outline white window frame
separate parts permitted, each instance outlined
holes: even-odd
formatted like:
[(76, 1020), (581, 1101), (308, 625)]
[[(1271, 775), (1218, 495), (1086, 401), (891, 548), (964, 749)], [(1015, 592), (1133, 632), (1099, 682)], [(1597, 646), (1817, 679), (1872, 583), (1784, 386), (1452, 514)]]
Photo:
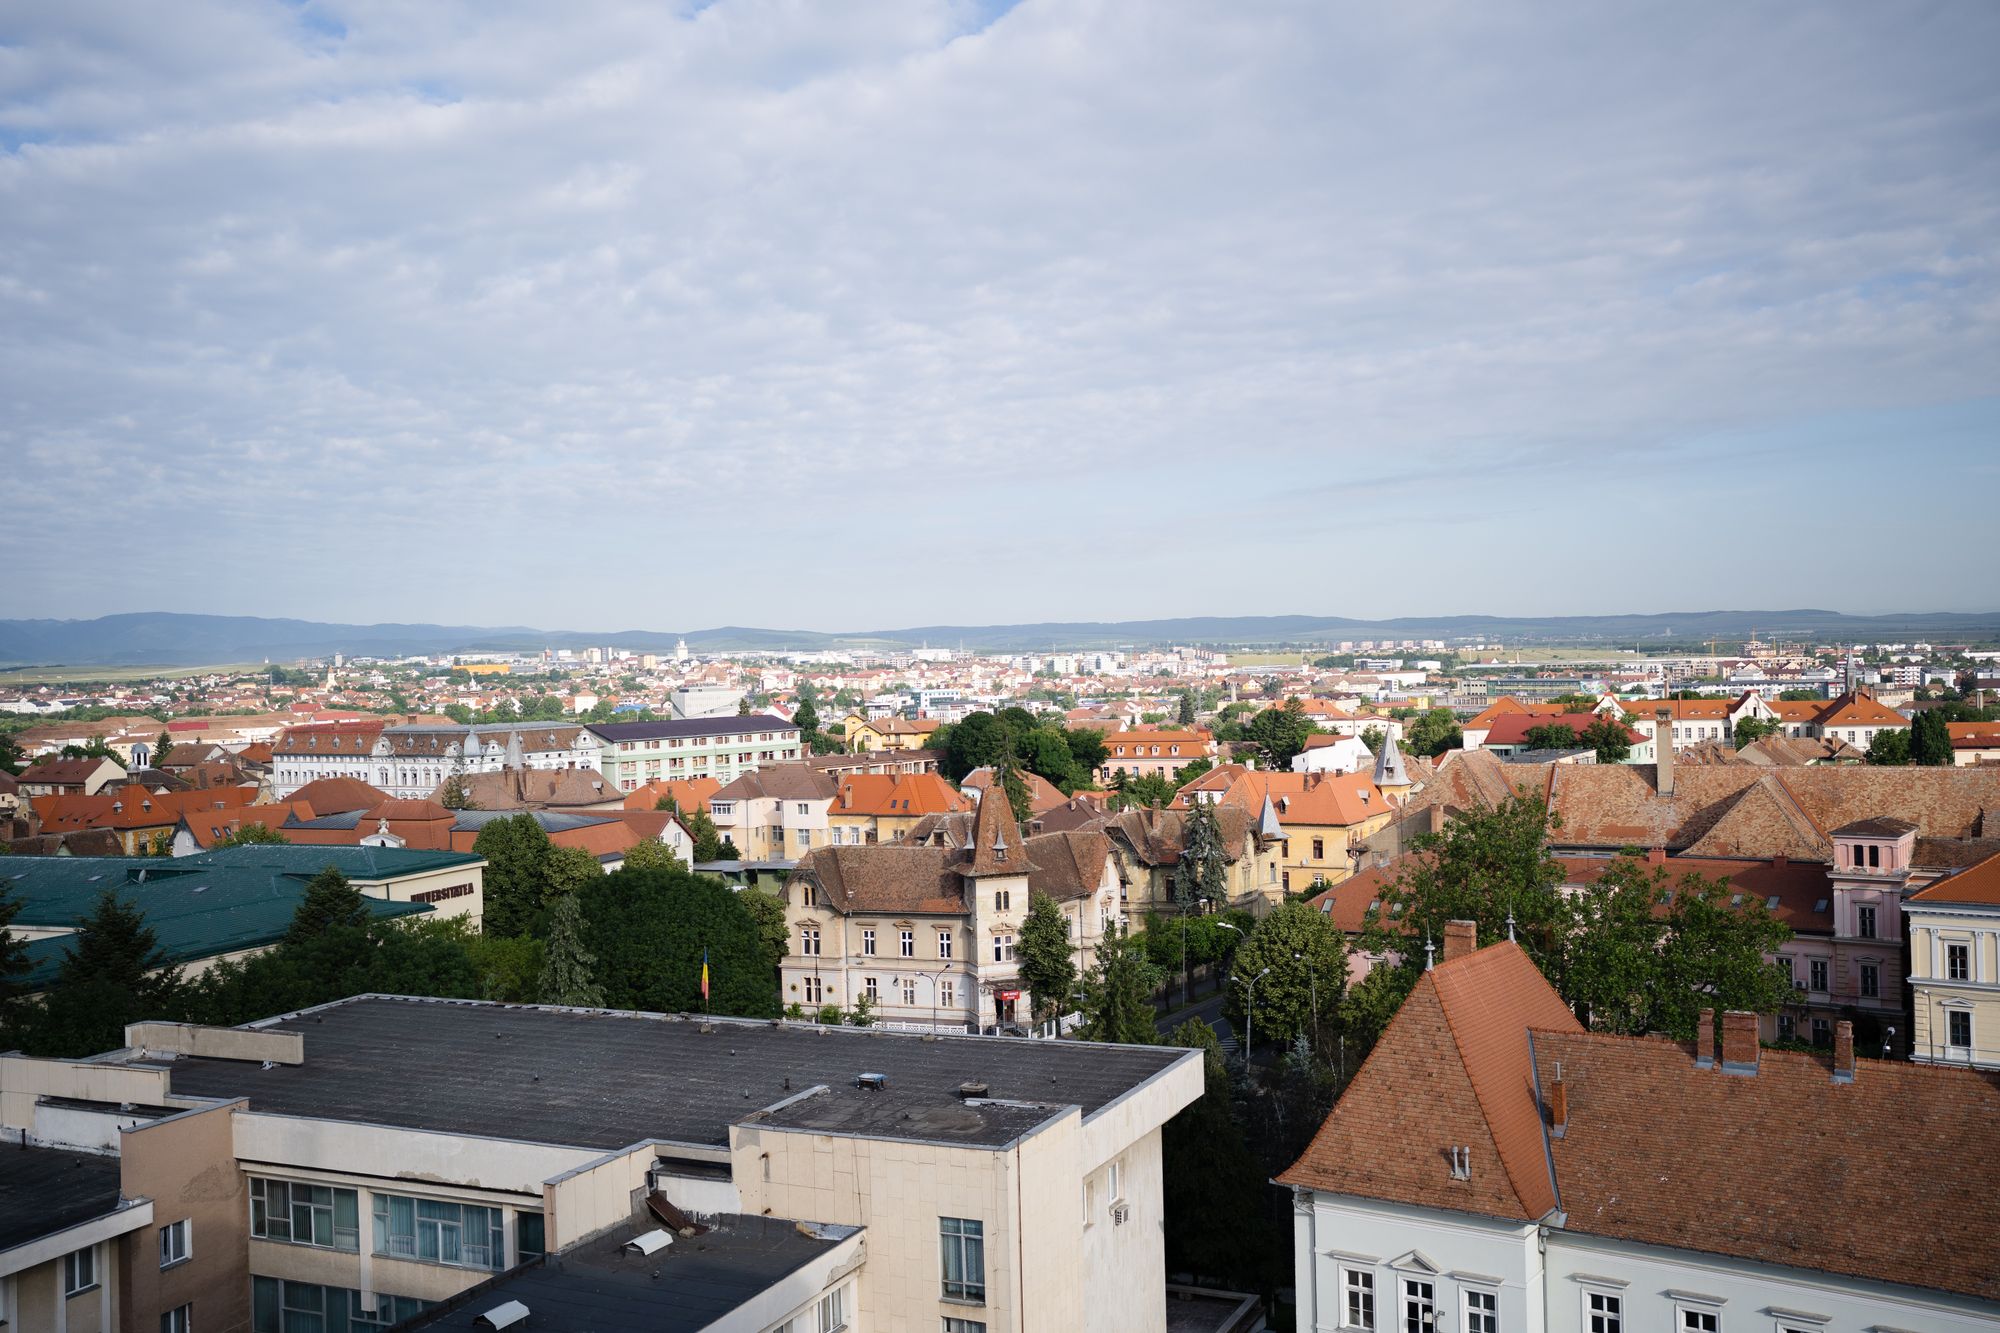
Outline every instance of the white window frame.
[[(1463, 1333), (1500, 1333), (1498, 1288), (1475, 1284), (1460, 1284), (1459, 1326)], [(1481, 1318), (1490, 1318), (1490, 1328), (1474, 1328), (1474, 1299), (1490, 1303), (1490, 1308), (1479, 1310)]]
[(160, 1266), (162, 1270), (187, 1262), (192, 1257), (191, 1236), (191, 1219), (183, 1218), (159, 1228), (160, 1254)]
[(1428, 1303), (1430, 1318), (1430, 1332), (1434, 1333), (1437, 1324), (1438, 1280), (1436, 1274), (1428, 1273), (1419, 1275), (1399, 1272), (1396, 1289), (1397, 1305), (1395, 1312), (1396, 1328), (1404, 1333), (1408, 1333), (1409, 1307), (1415, 1297), (1411, 1287), (1418, 1286), (1428, 1288), (1428, 1295), (1422, 1298)]
[[(64, 1255), (63, 1284), (63, 1294), (66, 1299), (82, 1294), (98, 1286), (96, 1246), (90, 1245)], [(88, 1269), (87, 1280), (79, 1281), (83, 1268), (87, 1265)]]
[[(1374, 1268), (1342, 1263), (1338, 1268), (1340, 1286), (1339, 1325), (1342, 1329), (1375, 1330), (1377, 1317), (1375, 1273)], [(1352, 1317), (1357, 1298), (1366, 1303), (1367, 1317), (1363, 1322)]]
[(939, 929), (937, 933), (938, 951), (937, 957), (947, 961), (953, 957), (953, 950), (954, 932), (949, 929)]
[(163, 1312), (160, 1319), (161, 1333), (192, 1333), (192, 1302), (187, 1302), (170, 1310)]
[(1674, 1316), (1673, 1333), (1723, 1333), (1722, 1301), (1676, 1295), (1674, 1299)]
[[(1597, 1286), (1585, 1286), (1580, 1295), (1581, 1314), (1580, 1333), (1624, 1333), (1625, 1316), (1624, 1305), (1624, 1292)], [(1592, 1300), (1610, 1303), (1606, 1309), (1592, 1310)], [(1604, 1320), (1602, 1327), (1593, 1326), (1593, 1319)]]
[(876, 932), (873, 927), (862, 929), (862, 951), (864, 956), (876, 956)]

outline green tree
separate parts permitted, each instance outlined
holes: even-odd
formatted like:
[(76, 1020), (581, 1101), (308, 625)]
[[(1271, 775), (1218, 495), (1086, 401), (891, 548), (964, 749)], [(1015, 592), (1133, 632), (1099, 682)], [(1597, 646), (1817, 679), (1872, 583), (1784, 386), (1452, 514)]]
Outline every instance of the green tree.
[(1114, 778), (1113, 787), (1115, 794), (1110, 803), (1114, 809), (1164, 807), (1172, 803), (1178, 792), (1171, 779), (1155, 774), (1131, 776), (1122, 772)]
[(746, 695), (739, 699), (737, 710), (737, 716), (748, 716), (751, 712), (750, 698)]
[(544, 964), (539, 978), (538, 989), (543, 1003), (571, 1007), (598, 1007), (604, 1003), (604, 990), (594, 981), (592, 972), (597, 960), (582, 942), (583, 918), (580, 896), (570, 893), (559, 900), (551, 914)]
[(530, 813), (489, 821), (474, 839), (473, 852), (486, 860), (483, 885), (483, 922), (486, 933), (507, 936), (529, 934), (544, 901), (546, 870), (552, 848), (546, 833)]
[(19, 900), (0, 890), (0, 1043), (12, 1044), (21, 1018), (21, 999), (27, 988), (26, 977), (32, 968), (25, 940), (15, 937), (9, 930), (21, 907)]
[(1918, 714), (1908, 731), (1910, 763), (1922, 766), (1951, 766), (1954, 762), (1952, 746), (1946, 721), (1943, 715), (1935, 710), (1927, 710)]
[(1032, 798), (1027, 784), (1012, 763), (1002, 766), (997, 775), (996, 784), (1008, 800), (1011, 814), (1017, 825), (1026, 823), (1033, 815)]
[[(1283, 1044), (1306, 1034), (1315, 1050), (1323, 1049), (1328, 1031), (1337, 1031), (1347, 972), (1348, 947), (1345, 936), (1323, 913), (1301, 900), (1283, 902), (1258, 923), (1236, 952), (1232, 971), (1241, 982), (1269, 970), (1255, 985), (1252, 1032), (1274, 1044)], [(1228, 990), (1224, 1011), (1240, 1031), (1245, 1025), (1249, 986), (1236, 984)]]
[(667, 845), (655, 838), (642, 838), (624, 851), (623, 866), (639, 869), (656, 869), (679, 864), (679, 860)]
[(1548, 723), (1529, 728), (1524, 737), (1524, 744), (1530, 750), (1565, 750), (1581, 748), (1581, 740), (1577, 733), (1567, 726), (1557, 723)]
[(1019, 931), (1017, 954), (1020, 980), (1031, 992), (1033, 1017), (1036, 1023), (1047, 1021), (1066, 1011), (1077, 978), (1068, 919), (1054, 899), (1046, 893), (1034, 892)]
[(183, 1016), (185, 1001), (180, 970), (170, 964), (139, 907), (107, 890), (80, 924), (73, 942), (66, 950), (56, 978), (44, 996), (40, 1013), (32, 1018), (27, 1047), (33, 1055), (80, 1057), (119, 1048), (127, 1024), (149, 1019), (177, 1020)]
[(735, 859), (733, 855), (724, 857), (723, 848), (727, 841), (720, 833), (708, 812), (702, 808), (685, 813), (682, 819), (693, 841), (692, 855), (696, 864), (725, 859)]
[(1079, 768), (1069, 747), (1065, 734), (1060, 728), (1036, 727), (1020, 738), (1018, 745), (1022, 766), (1047, 780), (1067, 794), (1089, 781), (1089, 774)]
[(158, 735), (154, 743), (151, 766), (156, 769), (164, 767), (168, 760), (174, 747), (169, 732), (163, 729)]
[(1781, 725), (1777, 721), (1745, 716), (1736, 723), (1733, 732), (1733, 740), (1736, 748), (1741, 749), (1753, 744), (1769, 736), (1777, 734), (1781, 731)]
[(1284, 1253), (1283, 1242), (1264, 1207), (1265, 1174), (1252, 1154), (1233, 1109), (1230, 1081), (1214, 1031), (1199, 1019), (1188, 1019), (1168, 1035), (1168, 1044), (1202, 1051), (1204, 1094), (1169, 1120), (1162, 1135), (1166, 1265), (1169, 1272), (1186, 1273), (1227, 1288), (1265, 1292), (1277, 1285), (1273, 1256)]
[(1226, 901), (1228, 857), (1214, 805), (1197, 799), (1183, 818), (1181, 854), (1171, 873), (1171, 889), (1173, 900), (1184, 908), (1199, 901)]
[(1281, 707), (1269, 708), (1258, 714), (1245, 729), (1245, 738), (1259, 749), (1267, 767), (1276, 770), (1288, 769), (1293, 757), (1302, 751), (1308, 738), (1320, 731), (1305, 713), (1303, 702), (1295, 697), (1286, 700)]
[(755, 924), (764, 962), (774, 976), (790, 946), (790, 930), (783, 901), (772, 894), (752, 886), (735, 890), (738, 899)]
[(470, 926), (463, 917), (419, 921), (406, 929), (454, 933), (477, 979), (476, 990), (477, 998), (508, 1003), (535, 1003), (541, 999), (539, 979), (545, 963), (546, 950), (542, 941), (529, 937), (507, 937), (482, 934)]
[(1582, 744), (1595, 749), (1597, 762), (1601, 764), (1623, 763), (1631, 754), (1631, 733), (1624, 721), (1608, 716), (1601, 716), (1580, 731), (1577, 738)]
[(1094, 728), (1084, 727), (1065, 728), (1065, 739), (1074, 763), (1086, 782), (1093, 779), (1094, 775), (1103, 767), (1109, 752), (1103, 733)]
[(1664, 870), (1646, 868), (1633, 857), (1619, 857), (1593, 882), (1569, 898), (1573, 921), (1569, 937), (1564, 996), (1582, 1020), (1597, 1029), (1618, 1033), (1641, 1034), (1651, 1027), (1655, 987), (1661, 983), (1661, 951), (1667, 929), (1664, 910), (1666, 891)]
[(1386, 739), (1386, 734), (1382, 728), (1372, 724), (1361, 731), (1360, 739), (1365, 747), (1373, 754), (1379, 754)]
[(1014, 757), (1013, 739), (1007, 726), (991, 712), (973, 712), (951, 727), (943, 742), (944, 749), (940, 761), (940, 770), (952, 781), (959, 782), (976, 769), (1006, 764)]
[(1768, 913), (1762, 900), (1754, 895), (1742, 895), (1741, 903), (1733, 902), (1727, 879), (1712, 880), (1690, 873), (1683, 876), (1673, 891), (1660, 958), (1660, 981), (1653, 988), (1649, 1030), (1665, 1032), (1683, 1041), (1694, 1038), (1700, 1008), (1772, 1013), (1793, 998), (1790, 977), (1767, 958), (1793, 935), (1790, 929)]
[(1341, 1010), (1341, 1022), (1349, 1049), (1347, 1056), (1350, 1064), (1365, 1058), (1388, 1025), (1413, 987), (1420, 972), (1416, 969), (1378, 965), (1370, 970), (1362, 981), (1349, 988)]
[(18, 743), (9, 735), (0, 735), (0, 770), (12, 775), (18, 775), (26, 766), (26, 758)]
[(1213, 761), (1204, 756), (1193, 760), (1177, 769), (1171, 782), (1177, 791), (1213, 769)]
[(1154, 1044), (1157, 1040), (1154, 1011), (1150, 997), (1160, 976), (1146, 958), (1141, 943), (1120, 928), (1103, 935), (1097, 947), (1097, 961), (1084, 980), (1083, 1023), (1076, 1035), (1086, 1040), (1133, 1044)]
[(866, 1028), (873, 1026), (875, 1020), (876, 1000), (865, 992), (855, 996), (854, 1002), (846, 1013), (845, 1021), (849, 1025)]
[(715, 879), (671, 868), (641, 871), (626, 869), (599, 878), (579, 894), (583, 923), (580, 934), (584, 947), (598, 958), (594, 976), (611, 1006), (666, 1012), (693, 1012), (703, 1010), (700, 981), (705, 950), (712, 982), (708, 1011), (750, 1017), (776, 1017), (780, 1009), (776, 985), (755, 920), (732, 889)]
[(1406, 749), (1420, 756), (1434, 757), (1461, 746), (1463, 739), (1462, 730), (1456, 717), (1449, 708), (1434, 708), (1416, 717), (1405, 730)]
[(288, 844), (289, 840), (283, 833), (272, 829), (260, 822), (253, 822), (239, 826), (214, 841), (211, 850), (243, 845)]
[(1194, 696), (1191, 690), (1183, 689), (1179, 695), (1177, 718), (1177, 725), (1192, 728), (1196, 722), (1196, 708)]
[(1865, 754), (1867, 764), (1885, 766), (1902, 766), (1911, 763), (1911, 747), (1910, 732), (1903, 728), (1885, 728), (1875, 734)]
[(793, 723), (801, 730), (803, 737), (810, 741), (819, 736), (820, 720), (810, 689), (801, 688), (799, 692), (799, 702), (792, 719)]
[(295, 945), (309, 943), (340, 930), (357, 929), (367, 926), (370, 916), (364, 898), (337, 866), (329, 864), (309, 880), (285, 937), (285, 943)]

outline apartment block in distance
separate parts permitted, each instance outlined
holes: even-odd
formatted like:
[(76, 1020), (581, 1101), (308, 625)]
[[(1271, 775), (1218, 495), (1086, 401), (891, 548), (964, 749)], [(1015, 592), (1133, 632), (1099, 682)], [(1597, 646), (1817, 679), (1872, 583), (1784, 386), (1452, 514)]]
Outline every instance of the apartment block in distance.
[(724, 784), (766, 765), (802, 758), (802, 733), (793, 723), (774, 715), (754, 714), (597, 724), (588, 728), (600, 741), (599, 762), (603, 777), (620, 791), (631, 792), (654, 780), (711, 777)]
[[(0, 1149), (0, 1274), (10, 1328), (356, 1333), (419, 1318), (428, 1327), (504, 1327), (540, 1310), (523, 1328), (708, 1327), (750, 1330), (1152, 1331), (1167, 1328), (1161, 1128), (1204, 1090), (1200, 1053), (1172, 1048), (907, 1035), (867, 1029), (363, 995), (238, 1029), (134, 1024), (123, 1049), (83, 1062), (0, 1056), (0, 1134), (26, 1146)], [(40, 1221), (25, 1199), (75, 1199), (69, 1213)], [(672, 1322), (641, 1317), (663, 1292), (685, 1311)], [(577, 1316), (572, 1300), (637, 1304)]]

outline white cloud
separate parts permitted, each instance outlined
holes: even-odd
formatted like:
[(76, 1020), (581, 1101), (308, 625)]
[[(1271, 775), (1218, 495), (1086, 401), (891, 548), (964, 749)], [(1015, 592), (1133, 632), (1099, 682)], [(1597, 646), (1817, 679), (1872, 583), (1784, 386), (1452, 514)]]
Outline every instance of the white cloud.
[[(1355, 613), (1627, 611), (1710, 604), (1975, 605), (1983, 518), (1969, 489), (1930, 487), (1933, 584), (1845, 561), (1856, 528), (1923, 476), (1990, 457), (2000, 345), (2000, 120), (1985, 68), (2000, 17), (1973, 5), (1702, 12), (1432, 4), (1379, 9), (1030, 2), (1008, 12), (915, 0), (857, 6), (729, 0), (675, 16), (648, 5), (187, 4), (160, 9), (74, 3), (13, 16), (1, 39), (0, 447), (10, 485), (10, 615), (150, 608), (576, 626), (750, 624), (823, 628), (1260, 611)], [(104, 544), (103, 530), (205, 541), (195, 580), (170, 543)]]

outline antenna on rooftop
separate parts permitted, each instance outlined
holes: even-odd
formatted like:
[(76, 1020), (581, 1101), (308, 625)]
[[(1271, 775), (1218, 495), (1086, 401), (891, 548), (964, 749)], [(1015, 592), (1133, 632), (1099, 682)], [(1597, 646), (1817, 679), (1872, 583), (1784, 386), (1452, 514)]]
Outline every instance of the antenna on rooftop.
[(1433, 970), (1435, 959), (1435, 946), (1432, 940), (1427, 935), (1425, 947), (1426, 951), (1426, 960), (1425, 971)]

